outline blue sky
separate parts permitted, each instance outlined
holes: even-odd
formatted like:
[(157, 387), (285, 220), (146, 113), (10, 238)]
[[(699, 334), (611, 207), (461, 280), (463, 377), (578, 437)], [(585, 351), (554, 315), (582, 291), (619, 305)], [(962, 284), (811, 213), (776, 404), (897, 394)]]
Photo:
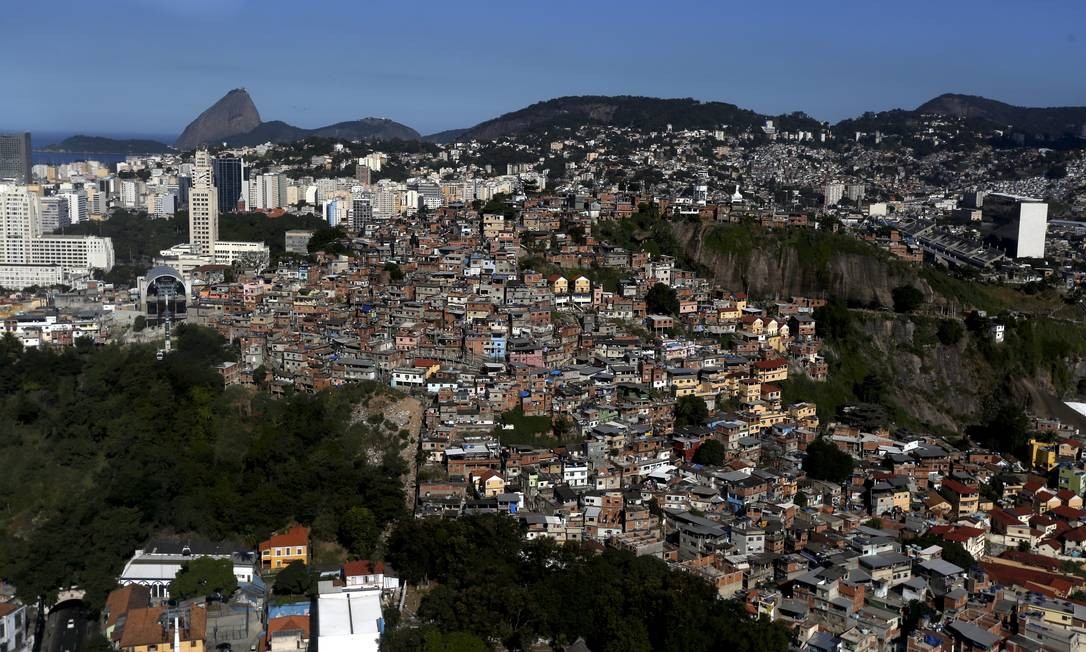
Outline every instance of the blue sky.
[(848, 0), (755, 2), (603, 0), (481, 1), (285, 0), (55, 0), (46, 4), (19, 2), (4, 6), (4, 23), (26, 29), (5, 29), (5, 52), (20, 54), (4, 69), (5, 91), (0, 97), (0, 128), (94, 133), (173, 134), (232, 87), (247, 87), (264, 120), (281, 119), (307, 128), (371, 115), (394, 118), (425, 133), (469, 125), (543, 99), (572, 94), (633, 94), (727, 101), (770, 114), (802, 109), (821, 119), (836, 120), (870, 110), (914, 106), (943, 92), (964, 92), (1029, 106), (1086, 105), (1081, 65), (1086, 61), (1086, 3), (949, 0), (892, 3)]

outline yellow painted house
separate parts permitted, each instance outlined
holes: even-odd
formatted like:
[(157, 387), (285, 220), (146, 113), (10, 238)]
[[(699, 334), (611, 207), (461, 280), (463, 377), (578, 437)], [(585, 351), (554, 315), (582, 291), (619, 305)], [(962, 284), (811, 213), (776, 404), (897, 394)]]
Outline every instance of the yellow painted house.
[(1034, 467), (1041, 470), (1048, 471), (1054, 468), (1057, 464), (1057, 447), (1054, 443), (1042, 441), (1035, 439), (1029, 440), (1031, 462)]
[(294, 526), (284, 533), (275, 535), (268, 540), (261, 542), (259, 546), (262, 570), (277, 571), (297, 560), (308, 565), (310, 556), (309, 551), (309, 529), (303, 526)]

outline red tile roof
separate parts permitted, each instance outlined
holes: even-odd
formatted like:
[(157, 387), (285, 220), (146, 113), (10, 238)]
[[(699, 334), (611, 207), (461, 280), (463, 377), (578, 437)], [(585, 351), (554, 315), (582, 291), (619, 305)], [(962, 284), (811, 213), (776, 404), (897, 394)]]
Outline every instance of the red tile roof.
[(382, 561), (359, 560), (347, 562), (343, 565), (343, 575), (346, 577), (372, 575), (384, 573), (384, 565)]
[(971, 485), (962, 483), (951, 478), (947, 478), (942, 481), (942, 486), (959, 495), (966, 494), (973, 494), (979, 491), (976, 485)]
[(299, 525), (291, 528), (284, 533), (274, 535), (268, 540), (261, 542), (259, 546), (261, 551), (272, 548), (281, 547), (288, 547), (307, 546), (309, 539), (309, 529)]

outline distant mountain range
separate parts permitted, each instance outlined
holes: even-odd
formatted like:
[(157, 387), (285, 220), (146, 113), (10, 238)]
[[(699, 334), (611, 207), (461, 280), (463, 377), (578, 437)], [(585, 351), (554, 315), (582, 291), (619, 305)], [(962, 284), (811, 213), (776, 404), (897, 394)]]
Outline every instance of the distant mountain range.
[[(690, 98), (668, 99), (634, 96), (569, 96), (543, 101), (463, 129), (452, 129), (424, 136), (412, 128), (389, 119), (369, 117), (311, 129), (299, 127), (280, 121), (263, 121), (252, 100), (245, 89), (233, 89), (187, 126), (173, 146), (153, 140), (137, 139), (124, 140), (77, 135), (43, 149), (50, 151), (113, 153), (157, 153), (223, 143), (234, 146), (250, 146), (267, 142), (289, 143), (313, 136), (353, 140), (421, 140), (438, 143), (472, 140), (490, 140), (506, 136), (541, 132), (554, 127), (574, 127), (591, 124), (620, 126), (649, 130), (677, 129), (709, 129), (727, 125), (740, 129), (757, 128), (770, 118), (781, 130), (817, 130), (825, 124), (801, 112), (775, 116), (765, 115), (724, 102), (704, 102)], [(1021, 107), (977, 96), (944, 93), (912, 110), (900, 109), (866, 114), (839, 122), (832, 127), (843, 134), (880, 129), (889, 133), (904, 133), (913, 130), (922, 116), (934, 114), (966, 118), (980, 126), (1022, 133), (1029, 137), (1054, 138), (1065, 136), (1086, 136), (1086, 107), (1061, 107), (1043, 108)]]
[(256, 145), (267, 142), (278, 143), (294, 142), (312, 136), (338, 138), (347, 140), (362, 139), (390, 140), (394, 139), (419, 140), (422, 136), (411, 128), (388, 119), (368, 117), (312, 129), (297, 127), (282, 121), (263, 122), (251, 98), (245, 89), (233, 89), (201, 114), (187, 126), (175, 143), (176, 147), (183, 150), (192, 149), (198, 146), (225, 143), (234, 146)]

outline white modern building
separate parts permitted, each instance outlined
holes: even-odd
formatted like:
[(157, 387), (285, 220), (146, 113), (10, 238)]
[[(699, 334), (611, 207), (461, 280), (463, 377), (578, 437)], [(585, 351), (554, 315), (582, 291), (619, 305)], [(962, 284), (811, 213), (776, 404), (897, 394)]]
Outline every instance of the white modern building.
[(993, 241), (1015, 258), (1044, 258), (1048, 204), (1038, 199), (1003, 193), (988, 193), (983, 200), (981, 231), (988, 239)]
[[(55, 267), (59, 265), (65, 281), (69, 277), (90, 275), (95, 270), (109, 271), (114, 266), (114, 253), (111, 239), (92, 236), (43, 235), (41, 197), (26, 186), (0, 186), (0, 265), (5, 266), (2, 274), (9, 285), (3, 285), (10, 289), (21, 289), (47, 279), (55, 279)], [(32, 270), (27, 266), (42, 266), (49, 269)], [(36, 280), (25, 285), (17, 285), (21, 280)]]
[(369, 561), (353, 561), (344, 565), (339, 578), (319, 582), (316, 613), (312, 621), (318, 650), (322, 652), (377, 652), (380, 647), (380, 640), (385, 628), (382, 610), (382, 597), (387, 593), (393, 601), (400, 587), (398, 578), (385, 576), (383, 564)]
[(202, 557), (231, 560), (234, 574), (238, 582), (252, 582), (255, 572), (256, 553), (227, 543), (215, 543), (204, 541), (192, 541), (176, 539), (164, 539), (150, 542), (144, 549), (138, 549), (126, 564), (118, 580), (119, 585), (139, 584), (150, 587), (152, 597), (169, 598), (168, 587), (183, 566), (194, 559)]
[(33, 646), (34, 636), (31, 628), (33, 624), (27, 622), (27, 611), (26, 606), (13, 599), (8, 601), (0, 602), (0, 650), (7, 652), (28, 652)]

